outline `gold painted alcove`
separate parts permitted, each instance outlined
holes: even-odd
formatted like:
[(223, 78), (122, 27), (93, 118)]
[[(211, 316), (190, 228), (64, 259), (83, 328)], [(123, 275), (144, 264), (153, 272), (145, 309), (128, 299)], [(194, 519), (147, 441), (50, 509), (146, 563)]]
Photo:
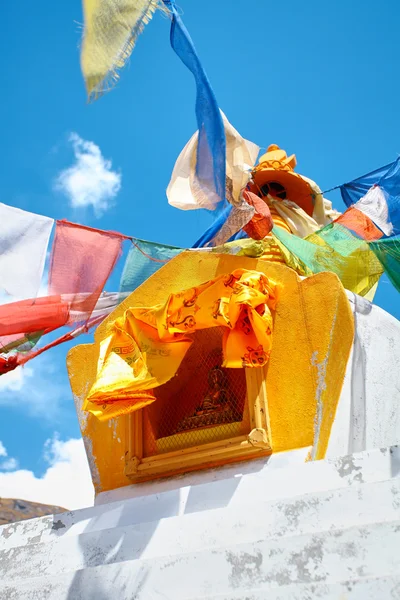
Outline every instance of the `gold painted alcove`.
[[(175, 377), (155, 390), (156, 402), (128, 416), (128, 454), (125, 472), (132, 481), (146, 480), (152, 477), (177, 473), (272, 453), (269, 440), (265, 379), (266, 369), (224, 369), (220, 366), (222, 362), (222, 328), (212, 328), (196, 332), (193, 336), (193, 344), (184, 359)], [(203, 406), (212, 391), (212, 375), (216, 370), (223, 378), (222, 390), (228, 395), (225, 406), (216, 402), (217, 410), (208, 410)]]
[[(352, 313), (344, 290), (335, 274), (323, 273), (301, 280), (294, 271), (283, 265), (251, 258), (191, 251), (186, 251), (174, 258), (132, 293), (96, 330), (94, 344), (76, 346), (70, 350), (67, 360), (68, 371), (95, 486), (97, 492), (114, 489), (136, 481), (262, 455), (268, 453), (316, 445), (315, 455), (317, 459), (324, 456), (342, 384), (354, 333)], [(143, 447), (143, 416), (123, 416), (104, 423), (81, 410), (82, 403), (95, 378), (100, 342), (108, 324), (131, 306), (151, 306), (164, 301), (168, 295), (191, 287), (239, 268), (258, 270), (280, 284), (281, 289), (274, 319), (273, 346), (269, 363), (266, 369), (246, 369), (247, 406), (256, 406), (255, 414), (263, 414), (263, 422), (251, 423), (240, 448), (229, 456), (220, 447), (221, 439), (207, 444), (217, 444), (218, 457), (213, 453), (214, 447), (199, 444), (171, 451), (178, 454), (168, 457), (168, 451), (145, 457)], [(229, 448), (235, 445), (234, 439), (242, 436), (234, 436), (221, 441)], [(260, 429), (259, 435), (252, 439), (248, 436), (255, 429)], [(190, 457), (189, 462), (182, 462), (182, 452)], [(317, 416), (318, 432), (314, 437), (315, 421)]]

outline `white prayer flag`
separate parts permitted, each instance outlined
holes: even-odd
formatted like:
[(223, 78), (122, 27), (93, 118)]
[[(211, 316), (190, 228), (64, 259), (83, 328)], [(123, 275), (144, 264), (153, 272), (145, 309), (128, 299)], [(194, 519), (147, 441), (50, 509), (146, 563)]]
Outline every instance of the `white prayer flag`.
[[(221, 199), (213, 189), (204, 194), (204, 184), (199, 185), (196, 174), (196, 166), (198, 135), (198, 130), (189, 140), (176, 161), (167, 191), (167, 197), (170, 205), (183, 210), (190, 210), (202, 208), (213, 210)], [(248, 183), (251, 171), (259, 154), (259, 146), (243, 138), (230, 123), (222, 111), (221, 111), (226, 137), (226, 199), (235, 206), (239, 206), (243, 203), (239, 193)]]
[(390, 236), (393, 232), (393, 226), (391, 222), (386, 195), (388, 194), (382, 188), (376, 185), (370, 188), (365, 196), (355, 203), (354, 207), (361, 211), (371, 219), (383, 232), (386, 236)]
[(32, 298), (37, 296), (41, 282), (49, 240), (54, 220), (50, 218), (35, 214), (0, 203), (0, 290), (4, 291), (11, 296), (19, 298)]

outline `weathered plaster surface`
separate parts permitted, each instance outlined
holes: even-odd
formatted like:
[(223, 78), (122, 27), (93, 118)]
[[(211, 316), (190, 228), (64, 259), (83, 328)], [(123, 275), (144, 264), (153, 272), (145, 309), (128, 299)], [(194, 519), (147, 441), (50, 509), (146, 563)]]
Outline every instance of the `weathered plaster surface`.
[(282, 454), (261, 460), (152, 483), (127, 487), (100, 495), (102, 503), (92, 508), (14, 524), (0, 528), (0, 598), (7, 600), (88, 600), (168, 598), (172, 600), (203, 598), (255, 598), (282, 599), (340, 598), (343, 592), (345, 598), (396, 598), (400, 571), (400, 448), (389, 448), (328, 460), (304, 463), (304, 452)]

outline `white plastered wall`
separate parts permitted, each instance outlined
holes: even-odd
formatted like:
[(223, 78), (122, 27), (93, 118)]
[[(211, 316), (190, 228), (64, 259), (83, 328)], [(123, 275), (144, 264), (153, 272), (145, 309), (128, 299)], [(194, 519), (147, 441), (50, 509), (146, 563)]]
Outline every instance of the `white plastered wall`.
[(355, 322), (355, 336), (352, 351), (350, 355), (343, 387), (330, 437), (327, 453), (327, 457), (349, 454), (373, 448), (381, 448), (400, 443), (400, 322), (382, 309), (357, 295), (347, 292), (349, 300), (353, 310)]

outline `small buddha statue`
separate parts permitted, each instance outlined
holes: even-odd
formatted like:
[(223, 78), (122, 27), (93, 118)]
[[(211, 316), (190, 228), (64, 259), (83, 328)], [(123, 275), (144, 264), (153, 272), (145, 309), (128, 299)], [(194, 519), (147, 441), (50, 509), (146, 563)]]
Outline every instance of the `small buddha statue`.
[(201, 405), (196, 410), (195, 415), (207, 414), (211, 412), (224, 410), (224, 408), (229, 404), (230, 393), (227, 386), (226, 378), (222, 370), (218, 367), (214, 367), (209, 373), (208, 380), (209, 387), (206, 395)]
[(211, 369), (208, 376), (208, 389), (201, 405), (197, 407), (193, 415), (186, 417), (180, 421), (175, 432), (176, 433), (202, 428), (215, 426), (241, 421), (242, 417), (238, 408), (238, 404), (237, 400), (229, 387), (228, 379), (221, 367), (217, 366)]

